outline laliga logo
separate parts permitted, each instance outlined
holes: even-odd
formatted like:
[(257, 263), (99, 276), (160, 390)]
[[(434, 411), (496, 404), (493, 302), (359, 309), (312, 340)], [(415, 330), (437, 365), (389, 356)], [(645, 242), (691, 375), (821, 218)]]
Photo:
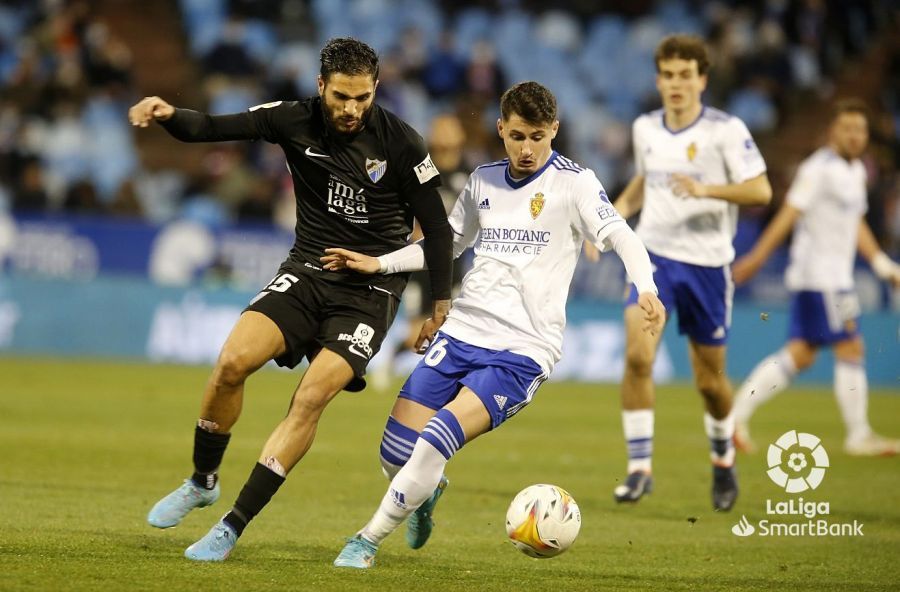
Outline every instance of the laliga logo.
[(788, 493), (798, 493), (811, 489), (817, 489), (824, 477), (825, 469), (829, 467), (829, 458), (818, 437), (811, 434), (802, 432), (798, 434), (794, 429), (783, 434), (768, 448), (767, 457), (769, 469), (767, 473), (771, 480)]

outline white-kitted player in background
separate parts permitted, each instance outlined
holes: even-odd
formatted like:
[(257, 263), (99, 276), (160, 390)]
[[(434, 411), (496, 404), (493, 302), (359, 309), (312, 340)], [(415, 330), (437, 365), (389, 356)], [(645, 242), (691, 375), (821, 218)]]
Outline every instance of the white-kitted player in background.
[[(664, 39), (656, 49), (657, 86), (664, 108), (640, 116), (632, 126), (636, 173), (614, 205), (625, 219), (642, 211), (636, 232), (649, 250), (660, 298), (668, 311), (677, 313), (679, 333), (687, 336), (695, 384), (705, 403), (704, 427), (710, 442), (713, 480), (712, 501), (715, 510), (728, 511), (734, 504), (739, 490), (734, 469), (732, 390), (726, 374), (726, 345), (729, 333), (733, 288), (729, 266), (735, 256), (732, 242), (736, 229), (739, 205), (764, 205), (772, 198), (765, 163), (744, 123), (740, 119), (702, 104), (701, 96), (706, 87), (709, 64), (708, 52), (701, 38), (677, 34)], [(654, 387), (651, 373), (661, 336), (640, 331), (640, 310), (636, 305), (636, 293), (632, 290), (624, 313), (626, 329), (626, 365), (621, 387), (623, 427), (628, 451), (627, 478), (613, 491), (617, 502), (635, 502), (652, 489), (652, 460), (654, 428)]]
[(854, 288), (853, 269), (857, 251), (863, 255), (879, 278), (900, 287), (900, 267), (881, 250), (864, 217), (867, 210), (866, 170), (860, 159), (868, 144), (867, 107), (858, 99), (847, 99), (836, 103), (831, 121), (829, 141), (802, 163), (787, 194), (785, 203), (749, 253), (735, 262), (733, 269), (735, 282), (740, 284), (752, 278), (778, 246), (793, 232), (789, 263), (785, 275), (786, 286), (792, 293), (788, 339), (784, 347), (758, 364), (741, 387), (735, 400), (736, 446), (748, 451), (753, 449), (748, 424), (755, 410), (787, 387), (795, 375), (812, 365), (820, 348), (831, 347), (834, 353), (834, 390), (846, 428), (845, 450), (848, 454), (865, 456), (898, 454), (900, 441), (875, 435), (868, 421), (868, 389), (864, 361), (864, 344), (859, 328), (860, 307)]
[[(370, 568), (379, 544), (409, 516), (407, 542), (413, 549), (423, 546), (431, 533), (433, 507), (447, 484), (443, 469), (451, 457), (466, 443), (495, 428), (526, 406), (561, 356), (568, 289), (584, 239), (603, 251), (616, 250), (637, 288), (642, 330), (657, 334), (666, 314), (656, 294), (647, 250), (613, 207), (596, 175), (553, 150), (551, 144), (559, 125), (555, 99), (550, 91), (536, 82), (524, 82), (511, 87), (502, 97), (498, 130), (509, 158), (475, 169), (449, 217), (454, 234), (454, 258), (474, 244), (475, 258), (444, 325), (427, 321), (418, 341), (430, 340), (430, 347), (401, 390), (385, 429), (380, 452), (383, 468), (392, 481), (373, 517), (348, 543), (334, 562), (339, 567)], [(376, 259), (341, 249), (329, 249), (324, 261), (326, 270), (348, 268), (364, 272), (396, 273), (424, 268), (423, 250), (417, 243)]]

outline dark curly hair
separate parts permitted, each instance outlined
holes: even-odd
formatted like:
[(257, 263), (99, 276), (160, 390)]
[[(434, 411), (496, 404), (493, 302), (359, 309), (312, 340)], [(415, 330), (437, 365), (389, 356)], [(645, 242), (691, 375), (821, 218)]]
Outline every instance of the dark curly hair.
[(693, 35), (678, 34), (665, 37), (657, 47), (654, 58), (658, 72), (660, 61), (672, 59), (695, 60), (698, 66), (698, 73), (703, 76), (709, 71), (710, 63), (708, 51), (704, 42), (701, 38)]
[(332, 73), (339, 73), (352, 76), (369, 74), (377, 81), (379, 69), (378, 58), (374, 50), (366, 44), (356, 39), (348, 37), (330, 39), (322, 49), (320, 55), (321, 68), (320, 73), (323, 79), (327, 80)]
[(549, 89), (534, 81), (528, 81), (515, 84), (503, 93), (500, 103), (501, 117), (505, 122), (514, 114), (518, 115), (531, 125), (551, 123), (557, 119), (557, 105), (555, 97)]

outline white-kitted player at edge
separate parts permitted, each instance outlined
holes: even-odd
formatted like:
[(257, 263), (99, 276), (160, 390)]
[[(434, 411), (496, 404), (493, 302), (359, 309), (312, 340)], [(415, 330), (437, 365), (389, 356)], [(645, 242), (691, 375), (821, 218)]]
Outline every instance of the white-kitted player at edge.
[(892, 455), (900, 452), (900, 441), (882, 437), (873, 432), (868, 420), (868, 387), (864, 364), (864, 346), (859, 327), (860, 306), (854, 290), (853, 269), (857, 251), (863, 255), (879, 278), (900, 287), (900, 267), (881, 250), (864, 217), (867, 210), (866, 170), (860, 159), (868, 143), (867, 106), (859, 99), (846, 99), (835, 104), (830, 124), (828, 144), (815, 152), (802, 163), (786, 196), (786, 201), (750, 252), (735, 263), (733, 271), (736, 283), (742, 283), (752, 278), (777, 247), (793, 232), (789, 263), (785, 276), (786, 285), (792, 294), (788, 340), (784, 347), (759, 363), (739, 390), (735, 403), (736, 445), (748, 451), (753, 449), (747, 424), (756, 408), (786, 388), (796, 374), (812, 365), (820, 348), (831, 347), (834, 353), (834, 390), (846, 428), (845, 450), (848, 454), (865, 456)]
[[(427, 320), (417, 345), (430, 341), (430, 346), (401, 390), (387, 423), (381, 447), (382, 466), (392, 482), (373, 517), (347, 544), (335, 561), (335, 566), (370, 568), (379, 544), (408, 517), (407, 544), (419, 549), (431, 534), (434, 505), (448, 483), (443, 471), (450, 458), (466, 443), (495, 428), (526, 406), (560, 357), (568, 289), (583, 241), (587, 240), (603, 251), (616, 250), (637, 288), (643, 331), (658, 333), (666, 314), (656, 294), (649, 257), (642, 243), (613, 208), (595, 174), (551, 149), (559, 126), (555, 99), (550, 91), (536, 82), (523, 82), (508, 89), (501, 98), (501, 116), (496, 126), (509, 158), (481, 166), (472, 173), (451, 214), (455, 257), (474, 244), (475, 260), (443, 326)], [(424, 268), (422, 246), (414, 244), (376, 259), (341, 249), (326, 249), (325, 269), (349, 268), (365, 272), (396, 273)]]
[[(656, 83), (664, 108), (638, 117), (632, 126), (636, 173), (614, 205), (625, 219), (642, 211), (636, 232), (649, 250), (659, 296), (668, 311), (677, 313), (679, 333), (687, 336), (695, 383), (705, 403), (704, 426), (710, 441), (713, 479), (712, 502), (715, 510), (728, 511), (734, 505), (738, 491), (734, 467), (732, 392), (726, 373), (726, 344), (729, 332), (733, 286), (728, 268), (734, 257), (733, 240), (740, 205), (764, 205), (772, 198), (764, 161), (744, 123), (736, 117), (704, 105), (700, 97), (706, 87), (709, 58), (703, 40), (692, 36), (674, 35), (663, 39), (655, 53)], [(613, 492), (618, 502), (637, 502), (653, 485), (651, 465), (654, 430), (654, 394), (652, 370), (661, 335), (640, 331), (642, 315), (633, 289), (624, 313), (626, 329), (626, 365), (621, 387), (624, 432), (628, 451), (627, 477)]]

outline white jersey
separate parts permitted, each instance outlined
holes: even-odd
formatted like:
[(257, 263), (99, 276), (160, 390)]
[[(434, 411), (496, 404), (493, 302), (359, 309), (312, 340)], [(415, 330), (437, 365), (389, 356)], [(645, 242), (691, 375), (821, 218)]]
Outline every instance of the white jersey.
[(642, 213), (636, 232), (649, 250), (656, 255), (691, 264), (713, 267), (727, 266), (734, 258), (733, 239), (737, 226), (738, 206), (722, 200), (704, 197), (677, 197), (671, 187), (671, 174), (678, 173), (691, 177), (706, 185), (736, 184), (755, 178), (766, 171), (766, 166), (745, 124), (739, 119), (715, 108), (704, 107), (698, 119), (686, 128), (673, 132), (666, 128), (663, 109), (640, 116), (633, 124), (633, 139), (636, 173), (644, 176)]
[(454, 234), (454, 258), (473, 244), (475, 256), (472, 268), (463, 279), (461, 290), (441, 331), (475, 346), (497, 350), (506, 350), (532, 358), (548, 375), (560, 357), (566, 317), (565, 308), (569, 286), (584, 240), (588, 240), (601, 250), (608, 250), (606, 239), (612, 231), (627, 225), (611, 205), (601, 184), (592, 171), (581, 167), (554, 151), (543, 168), (523, 180), (515, 181), (509, 176), (507, 160), (481, 166), (472, 173), (449, 218)]
[(866, 170), (859, 159), (848, 162), (829, 148), (821, 148), (802, 162), (786, 197), (787, 203), (803, 213), (795, 226), (785, 281), (788, 289), (795, 291), (805, 290), (824, 291), (848, 290), (853, 287), (853, 269), (857, 248), (858, 231), (860, 220), (867, 210)]

